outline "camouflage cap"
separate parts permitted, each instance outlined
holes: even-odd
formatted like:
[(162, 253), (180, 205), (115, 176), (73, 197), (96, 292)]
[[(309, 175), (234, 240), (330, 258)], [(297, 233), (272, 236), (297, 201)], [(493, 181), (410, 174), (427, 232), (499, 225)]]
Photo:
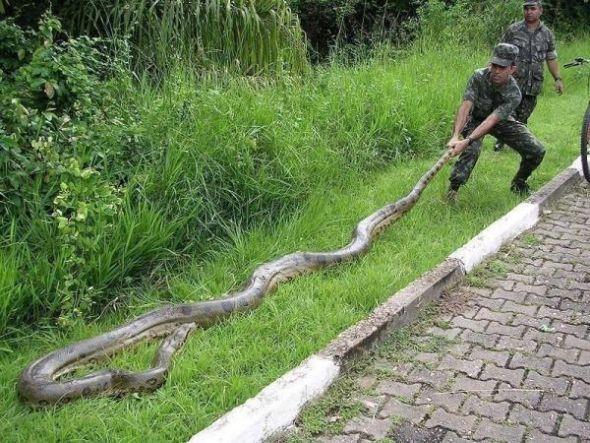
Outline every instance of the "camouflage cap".
[(516, 59), (519, 51), (518, 47), (514, 45), (506, 43), (499, 43), (494, 47), (491, 63), (497, 65), (507, 67), (505, 66), (510, 66), (516, 63)]
[(542, 1), (540, 0), (530, 0), (528, 1), (524, 1), (523, 3), (523, 7), (528, 6), (542, 6)]

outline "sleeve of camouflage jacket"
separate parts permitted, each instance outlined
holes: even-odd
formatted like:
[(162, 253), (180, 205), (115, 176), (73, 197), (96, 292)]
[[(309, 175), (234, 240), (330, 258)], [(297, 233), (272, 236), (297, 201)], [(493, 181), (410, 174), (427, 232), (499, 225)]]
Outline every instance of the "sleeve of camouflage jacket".
[(476, 95), (475, 91), (476, 73), (474, 73), (470, 78), (469, 80), (463, 96), (463, 100), (465, 101), (469, 101), (473, 103), (475, 102)]
[(550, 60), (557, 59), (557, 55), (555, 43), (555, 37), (552, 31), (549, 31), (548, 45), (547, 49), (546, 60)]

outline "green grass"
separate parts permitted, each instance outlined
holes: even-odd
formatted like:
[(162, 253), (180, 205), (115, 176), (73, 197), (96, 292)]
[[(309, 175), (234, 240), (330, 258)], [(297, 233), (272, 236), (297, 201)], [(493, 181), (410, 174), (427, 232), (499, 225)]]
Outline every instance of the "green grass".
[[(507, 190), (519, 157), (509, 149), (499, 154), (491, 152), (489, 139), (481, 158), (456, 207), (449, 207), (443, 198), (449, 172), (446, 167), (425, 192), (417, 207), (383, 234), (370, 253), (357, 262), (304, 277), (283, 285), (257, 309), (194, 334), (176, 360), (166, 385), (152, 395), (85, 400), (58, 408), (33, 413), (17, 401), (15, 381), (23, 367), (36, 357), (75, 340), (95, 335), (130, 317), (129, 313), (112, 314), (91, 325), (77, 325), (68, 333), (38, 330), (28, 336), (25, 330), (12, 342), (0, 345), (0, 433), (5, 441), (184, 441), (321, 348), (345, 328), (357, 322), (390, 295), (445, 258), (450, 253), (520, 201)], [(443, 57), (436, 51), (413, 56), (408, 59), (322, 73), (318, 78), (318, 88), (328, 88), (332, 92), (308, 115), (317, 117), (317, 109), (338, 107), (332, 118), (348, 119), (349, 132), (321, 130), (302, 112), (300, 122), (322, 138), (300, 138), (305, 157), (314, 156), (314, 141), (328, 148), (348, 144), (357, 151), (378, 142), (370, 122), (395, 118), (399, 128), (410, 127), (409, 135), (426, 133), (424, 140), (434, 144), (419, 147), (424, 151), (395, 162), (374, 176), (355, 174), (310, 193), (307, 203), (293, 214), (283, 216), (244, 235), (236, 232), (218, 252), (213, 252), (168, 275), (162, 290), (149, 286), (129, 295), (131, 313), (140, 314), (167, 299), (174, 301), (216, 298), (241, 284), (257, 265), (293, 250), (330, 250), (346, 243), (356, 223), (366, 215), (406, 194), (424, 171), (437, 159), (437, 150), (449, 134), (452, 115), (470, 71), (485, 62), (486, 54), (467, 55), (459, 51), (446, 50)], [(578, 147), (578, 132), (587, 101), (584, 80), (564, 71), (567, 94), (560, 98), (546, 88), (529, 126), (547, 146), (547, 156), (530, 183), (537, 189), (574, 160)], [(137, 367), (136, 358), (147, 363), (151, 346), (141, 346), (133, 356), (117, 357), (116, 362), (127, 367)], [(561, 47), (560, 56), (563, 61), (584, 53), (588, 39)], [(400, 136), (390, 124), (382, 139)], [(320, 127), (338, 122), (319, 119)]]

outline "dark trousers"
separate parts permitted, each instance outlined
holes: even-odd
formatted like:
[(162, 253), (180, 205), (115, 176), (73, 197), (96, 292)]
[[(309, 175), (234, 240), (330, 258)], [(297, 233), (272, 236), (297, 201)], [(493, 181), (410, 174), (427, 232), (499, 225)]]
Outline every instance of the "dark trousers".
[[(521, 161), (519, 169), (513, 181), (525, 181), (538, 166), (542, 161), (545, 154), (545, 149), (541, 143), (530, 131), (523, 123), (513, 120), (506, 120), (498, 123), (491, 132), (493, 136), (504, 141), (509, 146), (518, 152), (521, 157)], [(451, 188), (456, 190), (468, 180), (481, 152), (482, 143), (482, 139), (475, 141), (461, 153), (452, 170), (450, 177), (450, 184)], [(481, 122), (470, 120), (462, 132), (464, 137), (470, 134)]]

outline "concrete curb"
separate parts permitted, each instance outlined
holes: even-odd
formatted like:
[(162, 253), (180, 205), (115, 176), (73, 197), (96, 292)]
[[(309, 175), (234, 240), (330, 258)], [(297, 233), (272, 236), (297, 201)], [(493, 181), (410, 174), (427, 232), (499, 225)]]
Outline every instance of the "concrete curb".
[(418, 314), (422, 306), (441, 297), (444, 290), (454, 285), (486, 258), (498, 251), (500, 247), (535, 225), (546, 208), (561, 197), (569, 187), (579, 182), (582, 176), (581, 162), (579, 158), (573, 165), (562, 172), (527, 200), (493, 223), (466, 244), (453, 253), (442, 263), (390, 297), (386, 302), (379, 306), (365, 319), (347, 329), (324, 348), (262, 390), (259, 394), (227, 413), (211, 425), (191, 438), (190, 443), (259, 443), (287, 428), (297, 417), (305, 404), (323, 394), (336, 379), (349, 358), (368, 349), (391, 329), (411, 322)]

